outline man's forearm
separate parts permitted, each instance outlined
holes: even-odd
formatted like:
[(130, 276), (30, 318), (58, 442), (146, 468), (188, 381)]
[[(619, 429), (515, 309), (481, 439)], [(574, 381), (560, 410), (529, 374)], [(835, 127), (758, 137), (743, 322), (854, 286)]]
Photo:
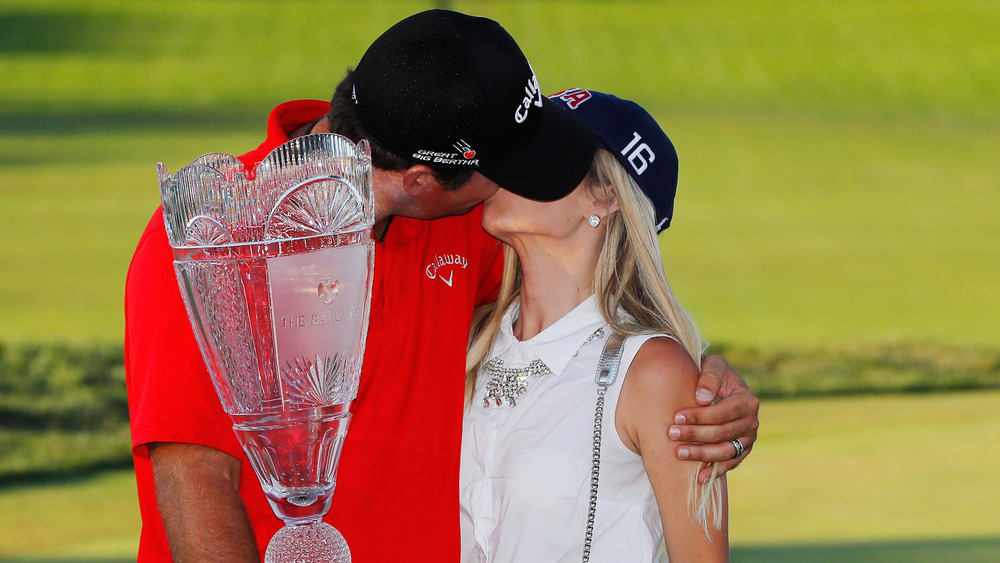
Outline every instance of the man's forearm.
[(239, 493), (241, 463), (226, 453), (203, 446), (173, 443), (150, 444), (150, 454), (153, 464), (158, 505), (174, 561), (260, 562), (253, 532)]

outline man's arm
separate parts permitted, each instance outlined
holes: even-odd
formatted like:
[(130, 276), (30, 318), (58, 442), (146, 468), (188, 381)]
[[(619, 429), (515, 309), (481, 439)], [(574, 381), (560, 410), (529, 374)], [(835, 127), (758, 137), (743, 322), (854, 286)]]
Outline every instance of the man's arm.
[[(695, 398), (701, 406), (679, 410), (674, 417), (674, 425), (670, 426), (668, 434), (671, 439), (682, 443), (676, 450), (677, 458), (700, 461), (707, 463), (718, 462), (720, 474), (736, 467), (749, 454), (757, 437), (759, 401), (739, 374), (720, 355), (711, 355), (704, 358)], [(699, 482), (706, 483), (712, 470), (706, 465), (699, 474)], [(737, 449), (730, 441), (738, 438), (745, 448), (743, 454), (734, 458)]]
[(157, 501), (174, 561), (259, 562), (260, 558), (251, 526), (239, 493), (241, 462), (227, 453), (209, 447), (192, 444), (159, 442), (148, 445), (154, 473)]

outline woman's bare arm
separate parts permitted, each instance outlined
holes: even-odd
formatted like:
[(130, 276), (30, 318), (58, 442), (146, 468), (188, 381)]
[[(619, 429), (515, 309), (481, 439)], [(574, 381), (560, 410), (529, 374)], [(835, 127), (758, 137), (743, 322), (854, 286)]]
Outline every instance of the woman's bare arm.
[(640, 455), (653, 488), (662, 522), (671, 563), (721, 561), (728, 561), (727, 507), (723, 480), (722, 529), (713, 528), (710, 513), (708, 535), (694, 520), (688, 506), (688, 492), (692, 475), (698, 468), (698, 463), (678, 459), (675, 454), (676, 442), (672, 441), (664, 431), (675, 411), (692, 405), (698, 374), (692, 359), (676, 341), (665, 338), (653, 338), (643, 345), (628, 370), (617, 408), (616, 427), (625, 445)]

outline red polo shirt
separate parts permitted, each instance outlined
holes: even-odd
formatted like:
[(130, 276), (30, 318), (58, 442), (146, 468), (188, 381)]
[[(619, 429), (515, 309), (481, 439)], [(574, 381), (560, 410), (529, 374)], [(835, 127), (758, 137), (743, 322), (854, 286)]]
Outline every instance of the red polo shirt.
[[(410, 561), (459, 561), (458, 479), (463, 403), (466, 341), (474, 306), (494, 300), (500, 279), (501, 246), (480, 228), (481, 207), (465, 215), (428, 221), (394, 217), (384, 241), (377, 244), (370, 326), (358, 397), (353, 406), (354, 417), (343, 450), (332, 508), (326, 520), (345, 535), (356, 563), (378, 563), (399, 559)], [(202, 444), (228, 453), (243, 462), (240, 491), (261, 553), (282, 523), (273, 513), (215, 393), (200, 354), (178, 289), (161, 210), (156, 210), (140, 240), (127, 276), (125, 298), (125, 356), (135, 468), (143, 524), (139, 552), (139, 561), (170, 561), (164, 528), (158, 512), (147, 445), (156, 441)], [(327, 102), (303, 100), (282, 104), (271, 112), (266, 142), (240, 159), (250, 167), (274, 148), (289, 140), (288, 132), (327, 113)]]

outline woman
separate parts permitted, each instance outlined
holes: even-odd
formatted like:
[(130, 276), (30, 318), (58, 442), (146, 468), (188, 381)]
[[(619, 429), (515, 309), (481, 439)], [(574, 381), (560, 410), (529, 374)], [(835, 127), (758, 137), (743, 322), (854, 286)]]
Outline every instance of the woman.
[[(702, 344), (697, 329), (675, 300), (665, 279), (655, 232), (670, 222), (678, 162), (671, 142), (648, 113), (634, 103), (593, 91), (569, 90), (552, 97), (590, 123), (602, 143), (588, 176), (571, 194), (546, 204), (501, 190), (484, 204), (483, 227), (507, 245), (504, 281), (495, 308), (486, 312), (470, 339), (468, 392), (471, 399), (464, 425), (461, 484), (463, 561), (486, 561), (654, 561), (662, 538), (671, 561), (724, 561), (728, 559), (727, 515), (724, 478), (714, 478), (704, 486), (696, 485), (697, 463), (680, 461), (663, 429), (670, 424), (669, 414), (687, 406), (694, 390)], [(605, 377), (603, 390), (594, 379), (607, 343), (615, 332), (629, 335), (622, 349), (617, 378)]]

